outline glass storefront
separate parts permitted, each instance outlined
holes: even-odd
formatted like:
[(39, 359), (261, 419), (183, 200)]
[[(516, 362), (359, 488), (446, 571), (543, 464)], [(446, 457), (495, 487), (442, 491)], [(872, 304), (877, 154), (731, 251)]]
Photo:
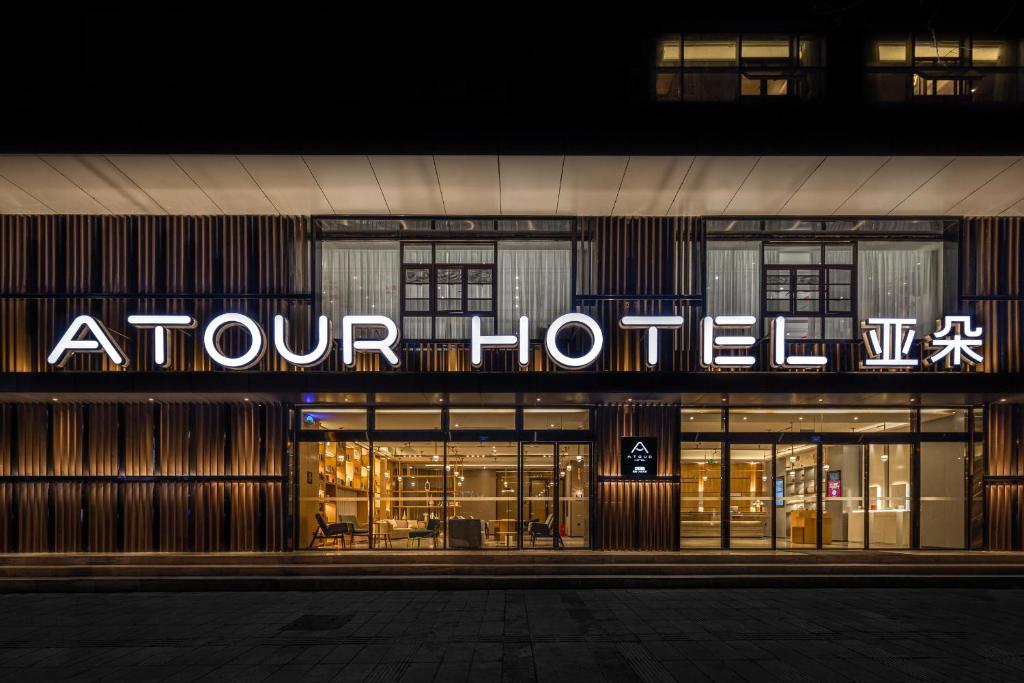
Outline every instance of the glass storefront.
[[(591, 547), (591, 443), (579, 439), (588, 436), (590, 408), (411, 408), (389, 406), (385, 408), (309, 408), (302, 410), (299, 443), (298, 527), (306, 548), (324, 550), (376, 549), (381, 550), (474, 549), (510, 550), (522, 548)], [(554, 437), (549, 441), (533, 441), (540, 435)], [(463, 437), (444, 438), (445, 432)]]
[[(854, 408), (683, 408), (680, 415), (680, 548), (772, 548), (883, 549), (932, 548), (959, 549), (966, 548), (967, 450), (971, 441), (980, 452), (982, 410), (952, 407), (916, 409), (866, 406)], [(722, 467), (728, 472), (728, 496), (722, 494)], [(719, 510), (728, 505), (727, 534)], [(715, 441), (694, 441), (712, 435)]]

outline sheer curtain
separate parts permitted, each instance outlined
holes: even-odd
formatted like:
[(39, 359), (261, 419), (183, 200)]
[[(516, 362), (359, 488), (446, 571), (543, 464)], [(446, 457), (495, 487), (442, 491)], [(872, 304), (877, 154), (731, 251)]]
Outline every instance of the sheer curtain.
[(941, 314), (942, 286), (942, 245), (938, 242), (860, 242), (858, 248), (858, 313), (861, 320), (871, 317), (892, 317), (913, 318), (917, 320), (918, 338), (931, 332), (936, 321)]
[(707, 246), (707, 284), (706, 289), (707, 315), (752, 315), (759, 318), (761, 302), (761, 256), (760, 241), (729, 241), (708, 241)]
[(518, 318), (522, 315), (530, 316), (530, 338), (538, 338), (551, 321), (564, 313), (570, 312), (571, 300), (571, 259), (569, 242), (549, 241), (501, 241), (498, 245), (498, 328), (495, 333), (504, 334), (516, 333), (518, 329)]
[(333, 321), (335, 337), (341, 335), (341, 317), (347, 314), (378, 314), (387, 316), (397, 322), (400, 314), (400, 285), (399, 242), (369, 241), (354, 242), (342, 241), (324, 241), (320, 243), (321, 255), (321, 282), (320, 303), (322, 312)]

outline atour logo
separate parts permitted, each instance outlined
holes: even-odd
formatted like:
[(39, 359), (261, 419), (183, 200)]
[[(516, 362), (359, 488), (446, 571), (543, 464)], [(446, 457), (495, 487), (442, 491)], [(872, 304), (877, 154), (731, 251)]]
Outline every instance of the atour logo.
[(658, 451), (656, 438), (650, 437), (621, 437), (621, 477), (628, 479), (656, 479), (658, 466), (657, 457)]

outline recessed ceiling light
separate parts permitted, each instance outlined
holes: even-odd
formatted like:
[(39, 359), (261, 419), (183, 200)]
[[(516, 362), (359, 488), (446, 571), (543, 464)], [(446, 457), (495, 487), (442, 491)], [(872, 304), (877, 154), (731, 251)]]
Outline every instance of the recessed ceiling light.
[[(54, 402), (58, 402), (59, 399), (57, 397), (53, 397), (51, 400)], [(1003, 400), (1005, 400), (1004, 398)]]

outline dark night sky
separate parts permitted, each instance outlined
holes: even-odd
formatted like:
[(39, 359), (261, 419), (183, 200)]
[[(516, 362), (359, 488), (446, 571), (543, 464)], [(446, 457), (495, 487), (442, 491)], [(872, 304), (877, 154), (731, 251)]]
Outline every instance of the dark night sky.
[[(847, 58), (856, 77), (862, 34), (883, 31), (963, 31), (1020, 34), (1024, 11), (1016, 2), (835, 2), (715, 3), (586, 3), (525, 2), (447, 4), (336, 3), (329, 9), (264, 10), (240, 2), (216, 9), (169, 2), (107, 7), (80, 7), (63, 13), (46, 6), (18, 16), (8, 14), (0, 64), (6, 98), (0, 114), (0, 151), (467, 151), (701, 151), (702, 145), (722, 151), (793, 149), (848, 145), (853, 149), (907, 142), (900, 127), (920, 128), (920, 115), (890, 126), (896, 133), (881, 135), (876, 120), (849, 101), (856, 94), (830, 90), (831, 107), (822, 104), (799, 112), (761, 112), (752, 123), (749, 109), (678, 111), (652, 105), (648, 94), (654, 37), (670, 30), (823, 32), (830, 36), (831, 64), (838, 70)], [(997, 115), (968, 147), (992, 146), (1002, 123)]]

